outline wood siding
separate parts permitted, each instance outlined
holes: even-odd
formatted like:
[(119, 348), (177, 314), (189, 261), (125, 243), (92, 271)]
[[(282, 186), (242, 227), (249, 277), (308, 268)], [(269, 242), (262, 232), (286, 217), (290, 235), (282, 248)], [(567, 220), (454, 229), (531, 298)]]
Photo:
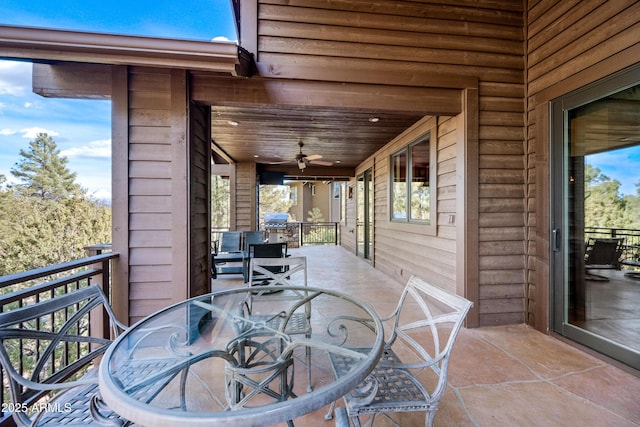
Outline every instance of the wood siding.
[(256, 218), (257, 207), (256, 200), (256, 184), (257, 180), (256, 163), (238, 163), (236, 166), (236, 187), (235, 191), (231, 196), (232, 199), (231, 208), (235, 213), (235, 224), (231, 224), (231, 229), (243, 231), (244, 230), (249, 231), (257, 229)]
[[(426, 117), (374, 155), (375, 212), (374, 252), (375, 266), (400, 282), (406, 282), (412, 275), (427, 278), (431, 283), (456, 291), (456, 264), (455, 223), (449, 223), (448, 219), (450, 215), (455, 215), (456, 176), (455, 163), (455, 151), (451, 152), (451, 147), (455, 147), (455, 127), (451, 127), (451, 120), (446, 118)], [(390, 220), (389, 195), (390, 155), (427, 134), (430, 135), (431, 152), (437, 157), (431, 160), (431, 164), (438, 165), (436, 169), (437, 177), (430, 179), (431, 190), (435, 192), (432, 217), (438, 225), (399, 223)], [(439, 119), (444, 123), (441, 127), (437, 126)], [(453, 168), (444, 166), (450, 164), (453, 159)]]
[[(386, 85), (391, 74), (404, 84), (418, 88), (430, 87), (428, 76), (440, 76), (432, 81), (441, 88), (456, 87), (441, 76), (455, 76), (461, 79), (478, 79), (478, 123), (477, 170), (464, 173), (477, 174), (470, 179), (479, 181), (477, 220), (478, 244), (466, 249), (468, 258), (476, 257), (480, 272), (470, 275), (477, 283), (466, 283), (465, 288), (475, 287), (471, 294), (478, 295), (476, 324), (485, 325), (524, 322), (525, 261), (525, 186), (524, 112), (524, 2), (504, 1), (445, 1), (425, 3), (405, 1), (381, 1), (371, 2), (312, 0), (261, 0), (258, 5), (257, 22), (257, 61), (261, 74), (272, 78), (287, 77), (310, 78), (301, 71), (306, 69), (318, 80), (358, 81), (361, 75), (366, 75), (369, 82)], [(456, 150), (460, 149), (446, 133), (447, 121), (442, 121), (440, 132), (444, 132), (438, 147), (439, 165), (443, 170), (438, 190), (439, 207), (436, 238), (408, 233), (393, 234), (376, 220), (375, 249), (375, 266), (399, 279), (412, 270), (432, 281), (451, 287), (456, 280), (456, 265), (450, 256), (456, 252), (455, 241), (470, 236), (457, 236), (455, 227), (449, 223), (459, 213), (453, 181)], [(376, 201), (386, 197), (388, 159), (376, 153), (375, 171)], [(351, 233), (355, 227), (348, 218), (343, 230), (342, 244), (350, 249), (355, 246)], [(385, 205), (376, 205), (376, 218), (387, 214)], [(399, 255), (398, 248), (409, 248), (405, 256)], [(447, 112), (432, 111), (437, 116)]]
[(189, 140), (190, 165), (189, 170), (190, 193), (189, 210), (190, 251), (189, 266), (190, 282), (189, 297), (200, 295), (210, 292), (211, 288), (211, 216), (210, 212), (211, 196), (210, 186), (211, 178), (211, 160), (210, 137), (211, 111), (209, 107), (199, 105), (191, 103), (189, 111), (189, 121), (190, 125)]
[(186, 75), (185, 71), (131, 67), (129, 73), (129, 157), (128, 161), (129, 209), (129, 319), (132, 323), (172, 303), (180, 301), (187, 297), (189, 276), (187, 272), (189, 255), (185, 250), (188, 246), (188, 187), (187, 176), (188, 154), (186, 139), (187, 112), (186, 97)]
[(527, 263), (527, 322), (544, 332), (549, 326), (549, 238), (550, 230), (549, 205), (550, 201), (549, 162), (549, 101), (634, 64), (640, 62), (640, 3), (632, 0), (598, 1), (567, 0), (563, 1), (532, 1), (528, 2), (527, 26), (528, 84), (526, 140), (526, 232), (525, 236)]

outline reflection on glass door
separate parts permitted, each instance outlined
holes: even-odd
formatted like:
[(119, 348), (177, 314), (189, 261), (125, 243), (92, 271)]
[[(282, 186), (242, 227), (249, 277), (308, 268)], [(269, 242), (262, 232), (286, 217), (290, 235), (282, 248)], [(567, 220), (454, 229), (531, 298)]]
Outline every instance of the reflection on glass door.
[(356, 197), (357, 203), (356, 215), (357, 219), (356, 235), (357, 241), (357, 255), (367, 259), (371, 259), (373, 251), (373, 192), (372, 173), (370, 168), (357, 177)]
[(552, 103), (553, 143), (553, 158), (555, 162), (552, 173), (553, 203), (552, 267), (553, 275), (553, 329), (559, 333), (640, 370), (640, 83), (636, 75), (624, 74)]

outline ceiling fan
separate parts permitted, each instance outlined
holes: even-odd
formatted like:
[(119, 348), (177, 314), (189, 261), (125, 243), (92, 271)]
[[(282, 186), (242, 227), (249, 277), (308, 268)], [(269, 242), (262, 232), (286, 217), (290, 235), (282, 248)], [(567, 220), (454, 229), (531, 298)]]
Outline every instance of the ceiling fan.
[(275, 162), (269, 164), (282, 164), (292, 162), (296, 163), (300, 170), (304, 170), (308, 165), (329, 166), (332, 166), (333, 163), (329, 161), (324, 161), (320, 160), (323, 156), (318, 154), (307, 155), (302, 152), (302, 148), (305, 144), (301, 140), (298, 144), (299, 148), (299, 152), (294, 159), (289, 161)]

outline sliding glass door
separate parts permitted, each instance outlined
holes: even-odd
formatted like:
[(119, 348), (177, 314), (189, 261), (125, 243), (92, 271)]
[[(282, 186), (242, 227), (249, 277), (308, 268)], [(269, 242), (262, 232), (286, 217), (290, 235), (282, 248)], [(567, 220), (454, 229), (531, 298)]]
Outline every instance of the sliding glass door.
[(371, 169), (368, 169), (357, 177), (356, 198), (357, 196), (357, 227), (356, 231), (357, 243), (357, 255), (367, 259), (371, 259), (373, 252), (373, 190), (372, 173)]
[(552, 230), (551, 240), (552, 326), (554, 331), (640, 370), (640, 66), (555, 100), (551, 106), (552, 148), (551, 152)]

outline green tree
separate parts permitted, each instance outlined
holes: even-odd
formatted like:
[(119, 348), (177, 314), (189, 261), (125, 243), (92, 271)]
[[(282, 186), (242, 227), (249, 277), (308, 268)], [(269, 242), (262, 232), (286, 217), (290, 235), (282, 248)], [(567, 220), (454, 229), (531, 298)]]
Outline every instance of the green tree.
[(229, 180), (215, 174), (211, 179), (211, 224), (212, 229), (227, 229), (229, 226), (230, 191)]
[(616, 228), (640, 228), (640, 219), (638, 215), (639, 209), (639, 200), (638, 196), (627, 195), (623, 197), (620, 193), (621, 183), (617, 180), (611, 178), (601, 173), (600, 169), (589, 164), (585, 164), (585, 195), (584, 199), (585, 207), (585, 225), (593, 227)]
[(21, 159), (11, 173), (22, 181), (19, 184), (3, 187), (4, 177), (0, 177), (0, 255), (2, 259), (0, 266), (0, 275), (4, 275), (69, 261), (87, 256), (84, 247), (99, 243), (107, 243), (111, 241), (111, 209), (90, 198), (75, 181), (75, 173), (70, 172), (66, 166), (66, 159), (61, 157), (54, 141), (45, 134), (40, 134), (30, 145), (30, 151), (20, 150)]
[(39, 133), (34, 140), (29, 143), (29, 147), (27, 151), (21, 149), (19, 153), (22, 159), (10, 170), (14, 176), (23, 182), (15, 187), (16, 189), (31, 196), (37, 196), (43, 199), (58, 199), (71, 196), (81, 191), (80, 187), (75, 183), (76, 173), (72, 173), (67, 167), (67, 158), (61, 155), (54, 140), (45, 133)]
[(2, 237), (0, 241), (0, 252), (4, 261), (0, 264), (0, 276), (82, 258), (87, 255), (83, 247), (98, 243), (106, 243), (111, 241), (111, 209), (107, 206), (101, 205), (84, 196), (56, 200), (33, 197), (15, 192), (10, 198), (3, 198), (2, 208), (3, 218), (0, 222)]
[(260, 218), (262, 219), (265, 214), (278, 213), (287, 213), (293, 204), (290, 195), (290, 187), (285, 185), (281, 186), (277, 185), (261, 185), (260, 188), (259, 208)]

